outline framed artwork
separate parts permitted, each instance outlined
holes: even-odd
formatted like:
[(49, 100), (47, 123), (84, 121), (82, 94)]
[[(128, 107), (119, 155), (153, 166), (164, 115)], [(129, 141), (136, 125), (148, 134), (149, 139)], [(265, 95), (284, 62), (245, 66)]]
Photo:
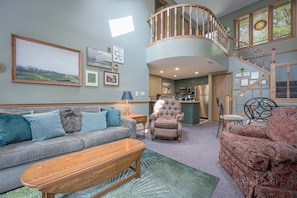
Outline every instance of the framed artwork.
[(243, 76), (246, 76), (244, 77), (250, 76), (250, 72), (243, 72)]
[(104, 86), (119, 86), (119, 73), (110, 72), (104, 71)]
[(259, 77), (259, 72), (251, 72), (251, 79), (258, 79)]
[(85, 70), (85, 86), (98, 87), (98, 73), (97, 71)]
[(110, 69), (111, 71), (112, 67), (112, 54), (107, 52), (102, 51), (94, 48), (89, 47), (88, 46), (86, 50), (87, 56), (87, 65), (91, 66), (102, 67), (100, 68)]
[(240, 85), (241, 87), (245, 87), (249, 85), (249, 79), (245, 78), (241, 79), (240, 80)]
[(242, 77), (242, 73), (236, 73), (235, 77), (238, 78)]
[(113, 46), (113, 62), (119, 63), (123, 64), (124, 62), (124, 49), (116, 46)]
[(11, 36), (12, 62), (12, 81), (14, 82), (33, 83), (46, 84), (63, 85), (80, 86), (82, 85), (81, 62), (82, 53), (78, 50), (72, 49), (54, 44), (25, 37), (12, 34)]

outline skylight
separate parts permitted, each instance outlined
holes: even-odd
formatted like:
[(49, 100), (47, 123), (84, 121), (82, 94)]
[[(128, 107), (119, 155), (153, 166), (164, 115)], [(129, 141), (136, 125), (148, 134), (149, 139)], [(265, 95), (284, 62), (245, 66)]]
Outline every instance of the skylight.
[(129, 16), (125, 17), (109, 20), (110, 29), (111, 31), (112, 37), (114, 37), (128, 33), (134, 31), (134, 27), (133, 20), (132, 16)]

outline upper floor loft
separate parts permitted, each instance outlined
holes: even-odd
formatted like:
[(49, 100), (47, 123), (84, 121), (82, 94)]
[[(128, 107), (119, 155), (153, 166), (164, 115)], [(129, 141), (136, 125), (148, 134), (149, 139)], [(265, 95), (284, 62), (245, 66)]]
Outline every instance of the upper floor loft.
[[(243, 63), (253, 67), (262, 72), (260, 78), (244, 88), (244, 92), (266, 79), (270, 86), (270, 95), (276, 99), (281, 98), (282, 101), (293, 101), (283, 99), (293, 97), (296, 99), (295, 94), (291, 94), (294, 90), (292, 81), (297, 81), (297, 77), (293, 74), (297, 71), (297, 61), (289, 62), (284, 61), (278, 62), (276, 58), (278, 57), (275, 49), (267, 50), (259, 47), (248, 41), (242, 41), (235, 37), (229, 34), (229, 29), (224, 27), (210, 9), (196, 4), (178, 4), (160, 10), (146, 20), (150, 27), (150, 42), (147, 47), (147, 61), (150, 70), (150, 74), (159, 75), (163, 71), (162, 77), (176, 80), (186, 78), (191, 78), (199, 76), (206, 76), (212, 73), (228, 71), (229, 67), (230, 57), (239, 60)], [(293, 8), (291, 11), (292, 20), (294, 24), (296, 23), (295, 14), (296, 5), (295, 0), (291, 0)], [(172, 68), (181, 67), (182, 71), (178, 76), (175, 76)], [(296, 26), (292, 25), (292, 33), (291, 37), (295, 37), (295, 32)], [(287, 85), (282, 88), (277, 88), (278, 84)], [(238, 65), (238, 71), (242, 67)], [(282, 89), (282, 93), (277, 94)], [(241, 90), (238, 96), (242, 94)]]

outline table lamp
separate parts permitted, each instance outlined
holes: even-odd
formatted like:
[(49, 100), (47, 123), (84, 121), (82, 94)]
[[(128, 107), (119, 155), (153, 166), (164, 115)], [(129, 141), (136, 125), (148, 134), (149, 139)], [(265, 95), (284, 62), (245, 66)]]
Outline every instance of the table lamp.
[(133, 99), (132, 95), (130, 91), (124, 91), (123, 95), (122, 96), (121, 100), (126, 100), (125, 111), (125, 115), (129, 115), (129, 111), (128, 100), (133, 100)]

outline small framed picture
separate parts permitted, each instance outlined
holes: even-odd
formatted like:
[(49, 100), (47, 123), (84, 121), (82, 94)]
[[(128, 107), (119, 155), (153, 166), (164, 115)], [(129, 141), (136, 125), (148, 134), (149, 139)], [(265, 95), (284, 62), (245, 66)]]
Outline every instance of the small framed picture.
[(251, 72), (251, 79), (258, 79), (259, 77), (259, 72)]
[(249, 82), (250, 85), (254, 84), (257, 80), (250, 80), (250, 84)]
[(234, 84), (239, 84), (239, 79), (237, 77), (234, 81)]
[(241, 87), (245, 87), (249, 85), (249, 79), (245, 78), (244, 79), (240, 79), (240, 85)]
[(98, 87), (98, 73), (97, 71), (85, 70), (85, 86), (96, 87)]
[(243, 72), (243, 76), (245, 77), (250, 76), (250, 72)]
[(242, 73), (237, 73), (236, 72), (235, 77), (238, 78), (242, 77)]
[(124, 49), (116, 46), (113, 46), (113, 62), (124, 64)]
[(110, 72), (104, 71), (104, 86), (119, 86), (119, 73)]

